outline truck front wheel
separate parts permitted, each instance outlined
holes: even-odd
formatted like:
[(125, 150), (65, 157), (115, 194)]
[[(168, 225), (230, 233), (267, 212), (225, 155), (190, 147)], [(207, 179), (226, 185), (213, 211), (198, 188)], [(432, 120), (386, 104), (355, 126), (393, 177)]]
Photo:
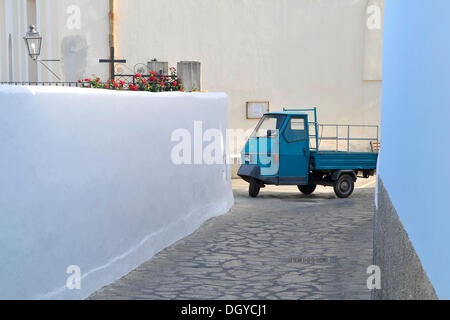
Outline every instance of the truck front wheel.
[(353, 178), (349, 175), (344, 174), (346, 175), (341, 175), (341, 176), (336, 182), (334, 186), (334, 191), (336, 195), (340, 198), (347, 198), (353, 193), (354, 189), (354, 183)]
[(299, 188), (300, 192), (306, 195), (308, 195), (312, 194), (315, 190), (317, 186), (318, 185), (313, 184), (311, 185), (298, 185), (298, 190)]
[(250, 197), (255, 198), (257, 197), (260, 191), (260, 187), (261, 187), (259, 183), (256, 179), (252, 178), (250, 181), (249, 188), (249, 193)]

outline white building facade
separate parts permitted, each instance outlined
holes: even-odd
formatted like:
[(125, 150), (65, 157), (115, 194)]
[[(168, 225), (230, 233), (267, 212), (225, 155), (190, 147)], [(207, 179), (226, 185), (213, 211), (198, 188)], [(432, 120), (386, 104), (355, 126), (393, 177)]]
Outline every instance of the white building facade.
[[(146, 63), (154, 58), (176, 67), (178, 61), (200, 61), (202, 65), (202, 90), (227, 92), (230, 101), (229, 128), (246, 130), (255, 127), (257, 120), (247, 119), (246, 104), (250, 101), (269, 101), (271, 111), (279, 111), (283, 107), (319, 106), (319, 121), (327, 123), (379, 124), (381, 97), (381, 61), (384, 0), (188, 0), (96, 0), (0, 0), (0, 81), (58, 81), (49, 71), (28, 58), (23, 39), (28, 25), (35, 24), (43, 37), (42, 59), (62, 59), (48, 64), (64, 81), (73, 81), (94, 75), (106, 80), (109, 74), (109, 64), (99, 64), (99, 58), (109, 58), (109, 47), (112, 43), (116, 49), (116, 57), (127, 59), (127, 65), (131, 70), (136, 63)], [(240, 145), (233, 152), (239, 152)]]

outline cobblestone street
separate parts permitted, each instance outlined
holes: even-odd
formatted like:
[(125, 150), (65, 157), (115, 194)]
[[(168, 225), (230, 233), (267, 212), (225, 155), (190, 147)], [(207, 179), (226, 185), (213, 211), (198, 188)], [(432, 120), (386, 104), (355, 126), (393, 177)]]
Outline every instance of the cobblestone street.
[(207, 221), (194, 233), (164, 250), (121, 279), (93, 294), (89, 299), (370, 299), (370, 293), (366, 286), (366, 268), (372, 264), (372, 249), (374, 202), (374, 179), (359, 181), (353, 195), (348, 199), (336, 199), (332, 188), (319, 187), (312, 196), (302, 195), (296, 187), (269, 187), (262, 189), (259, 197), (255, 199), (249, 198), (246, 183), (239, 180), (233, 180), (235, 207), (227, 214)]

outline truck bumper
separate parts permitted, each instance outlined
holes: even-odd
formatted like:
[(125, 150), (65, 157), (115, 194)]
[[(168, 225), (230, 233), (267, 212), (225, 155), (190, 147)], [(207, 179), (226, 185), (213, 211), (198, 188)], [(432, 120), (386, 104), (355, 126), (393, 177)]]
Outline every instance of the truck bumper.
[(276, 176), (261, 176), (261, 169), (258, 165), (244, 164), (239, 169), (237, 174), (244, 180), (250, 183), (250, 179), (253, 178), (265, 184), (271, 184), (275, 185), (278, 184), (278, 177)]

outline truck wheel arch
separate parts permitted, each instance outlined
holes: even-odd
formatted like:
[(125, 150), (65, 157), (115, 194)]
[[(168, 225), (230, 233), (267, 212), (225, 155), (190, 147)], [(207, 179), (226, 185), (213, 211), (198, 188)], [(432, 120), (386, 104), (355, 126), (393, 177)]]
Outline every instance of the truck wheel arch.
[(352, 177), (354, 182), (356, 182), (357, 178), (355, 171), (351, 170), (338, 170), (334, 172), (333, 173), (331, 177), (332, 182), (333, 181), (337, 181), (343, 174), (347, 174), (351, 176)]

